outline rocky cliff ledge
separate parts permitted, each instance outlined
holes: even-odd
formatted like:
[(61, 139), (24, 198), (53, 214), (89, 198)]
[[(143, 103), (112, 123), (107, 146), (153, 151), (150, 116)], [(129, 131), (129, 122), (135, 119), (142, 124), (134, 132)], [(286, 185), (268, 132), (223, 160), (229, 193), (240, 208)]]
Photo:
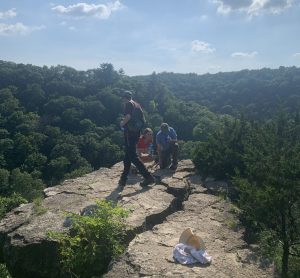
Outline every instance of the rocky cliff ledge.
[[(39, 278), (61, 277), (57, 253), (57, 244), (46, 237), (47, 231), (67, 231), (70, 225), (65, 211), (81, 213), (94, 204), (96, 199), (115, 200), (132, 211), (127, 221), (134, 231), (129, 237), (131, 241), (125, 254), (111, 265), (109, 271), (104, 277), (255, 277), (273, 277), (273, 270), (256, 255), (255, 251), (246, 244), (243, 239), (243, 230), (232, 211), (231, 205), (219, 197), (211, 194), (213, 189), (219, 189), (214, 183), (207, 184), (207, 188), (202, 183), (200, 177), (195, 174), (191, 160), (180, 161), (176, 174), (166, 170), (156, 170), (155, 174), (160, 177), (161, 182), (143, 189), (139, 185), (141, 178), (135, 175), (130, 176), (128, 185), (121, 192), (116, 185), (122, 169), (122, 163), (117, 164), (110, 169), (104, 168), (80, 178), (66, 181), (61, 185), (45, 189), (45, 198), (40, 205), (30, 204), (22, 205), (11, 212), (0, 222), (0, 260), (6, 263), (13, 277), (20, 278), (32, 277)], [(212, 265), (203, 267), (199, 264), (184, 266), (176, 263), (172, 257), (172, 251), (182, 231), (189, 226), (204, 239), (209, 253), (213, 258)]]

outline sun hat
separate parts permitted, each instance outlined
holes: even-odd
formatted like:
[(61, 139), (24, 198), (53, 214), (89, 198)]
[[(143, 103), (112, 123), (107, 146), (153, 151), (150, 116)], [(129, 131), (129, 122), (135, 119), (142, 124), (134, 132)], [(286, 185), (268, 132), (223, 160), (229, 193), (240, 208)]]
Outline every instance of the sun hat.
[(179, 243), (182, 243), (191, 246), (195, 247), (197, 249), (206, 249), (205, 246), (204, 242), (201, 237), (198, 236), (192, 232), (191, 228), (187, 228), (187, 229), (183, 231), (179, 239)]

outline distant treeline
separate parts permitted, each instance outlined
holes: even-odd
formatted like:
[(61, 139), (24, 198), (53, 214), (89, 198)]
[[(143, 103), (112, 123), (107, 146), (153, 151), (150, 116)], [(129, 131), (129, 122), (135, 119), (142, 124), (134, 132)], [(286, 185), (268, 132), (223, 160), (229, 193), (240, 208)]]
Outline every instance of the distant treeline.
[(300, 104), (300, 68), (294, 67), (281, 67), (277, 69), (245, 70), (234, 72), (199, 75), (191, 73), (190, 74), (162, 73), (149, 76), (142, 76), (134, 77), (134, 79), (144, 83), (154, 78), (159, 82), (164, 83), (171, 92), (183, 101), (193, 101), (208, 108), (215, 113), (228, 114), (238, 117), (242, 109), (247, 117), (253, 119), (270, 119), (277, 113), (278, 109), (282, 108), (290, 113), (296, 112)]

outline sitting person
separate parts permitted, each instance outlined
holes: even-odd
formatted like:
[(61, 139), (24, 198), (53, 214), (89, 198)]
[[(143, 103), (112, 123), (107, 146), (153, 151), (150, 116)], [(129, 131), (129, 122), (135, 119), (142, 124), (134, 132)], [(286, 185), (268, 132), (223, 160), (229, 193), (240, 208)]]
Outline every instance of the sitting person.
[(153, 161), (153, 157), (151, 152), (148, 150), (151, 148), (153, 141), (153, 132), (150, 128), (146, 128), (142, 133), (137, 144), (137, 153), (142, 162), (151, 162)]
[[(166, 123), (162, 123), (161, 126), (160, 131), (157, 133), (156, 138), (157, 150), (159, 157), (159, 164), (161, 169), (167, 168), (168, 167), (172, 170), (176, 170), (177, 168), (178, 160), (177, 162), (178, 156), (178, 149), (179, 147), (177, 141), (177, 135), (175, 130)], [(172, 159), (172, 165), (171, 162), (171, 157)]]

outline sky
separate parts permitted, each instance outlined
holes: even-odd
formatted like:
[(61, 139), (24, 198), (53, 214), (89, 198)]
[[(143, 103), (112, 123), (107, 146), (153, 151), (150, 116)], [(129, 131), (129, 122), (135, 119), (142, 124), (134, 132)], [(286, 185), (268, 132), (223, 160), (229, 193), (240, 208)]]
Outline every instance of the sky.
[(122, 68), (126, 75), (146, 75), (155, 72), (195, 73), (200, 74), (234, 71), (245, 69), (276, 68), (283, 66), (300, 66), (300, 0), (107, 0), (52, 0), (0, 0), (0, 60), (43, 66), (65, 65), (80, 70), (97, 68), (103, 63), (111, 63), (116, 70)]

